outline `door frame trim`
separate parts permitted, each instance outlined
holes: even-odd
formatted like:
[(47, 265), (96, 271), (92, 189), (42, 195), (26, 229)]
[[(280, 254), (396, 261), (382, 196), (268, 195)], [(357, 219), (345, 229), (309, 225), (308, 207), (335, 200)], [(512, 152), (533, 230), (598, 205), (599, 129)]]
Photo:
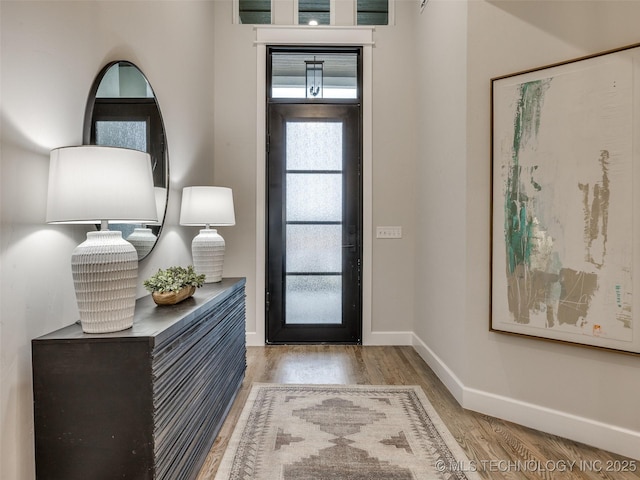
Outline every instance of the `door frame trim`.
[(265, 341), (266, 241), (266, 51), (267, 45), (328, 45), (363, 46), (362, 61), (363, 88), (362, 95), (362, 194), (363, 247), (362, 256), (362, 345), (372, 344), (372, 252), (373, 238), (372, 215), (372, 68), (373, 32), (376, 27), (340, 27), (274, 26), (267, 25), (254, 27), (256, 35), (256, 109), (257, 113), (256, 126), (256, 266), (255, 332), (247, 332), (247, 344), (251, 346), (265, 346)]

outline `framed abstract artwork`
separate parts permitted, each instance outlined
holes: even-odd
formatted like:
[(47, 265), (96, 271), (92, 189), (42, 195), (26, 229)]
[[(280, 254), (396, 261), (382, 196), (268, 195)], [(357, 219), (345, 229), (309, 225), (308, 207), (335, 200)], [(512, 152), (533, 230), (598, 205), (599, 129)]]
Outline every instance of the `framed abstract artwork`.
[(640, 168), (640, 48), (639, 44), (492, 79), (492, 208), (491, 257), (491, 309), (490, 330), (635, 354), (640, 354), (640, 294), (633, 272), (638, 270), (640, 231)]

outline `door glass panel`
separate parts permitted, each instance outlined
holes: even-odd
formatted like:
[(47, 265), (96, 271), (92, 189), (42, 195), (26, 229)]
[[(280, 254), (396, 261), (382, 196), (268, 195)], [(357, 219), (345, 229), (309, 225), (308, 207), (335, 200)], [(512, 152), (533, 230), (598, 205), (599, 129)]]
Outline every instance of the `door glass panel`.
[(287, 324), (332, 324), (341, 323), (342, 315), (342, 283), (341, 276), (333, 276), (315, 275), (313, 276), (287, 276), (286, 282), (285, 307)]
[(342, 128), (342, 122), (308, 122), (286, 122), (285, 213), (286, 234), (285, 239), (286, 278), (285, 305), (285, 324), (342, 324), (342, 221), (343, 217), (342, 188)]
[(126, 148), (147, 152), (147, 125), (145, 121), (96, 121), (96, 145)]
[(314, 173), (296, 173), (286, 175), (287, 195), (286, 200), (287, 218), (290, 221), (342, 221), (342, 186), (343, 178), (342, 174)]
[(338, 122), (288, 122), (286, 128), (286, 167), (288, 171), (295, 170), (327, 170), (342, 171), (342, 124)]
[(286, 268), (287, 273), (312, 272), (340, 272), (342, 268), (342, 229), (341, 225), (297, 225), (287, 225), (286, 243), (287, 247)]

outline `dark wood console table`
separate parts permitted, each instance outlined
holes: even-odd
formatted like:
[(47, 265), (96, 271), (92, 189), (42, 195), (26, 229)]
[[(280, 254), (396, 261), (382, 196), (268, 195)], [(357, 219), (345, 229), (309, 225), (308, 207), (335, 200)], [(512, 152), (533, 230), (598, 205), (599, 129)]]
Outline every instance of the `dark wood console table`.
[(32, 340), (36, 473), (38, 479), (74, 480), (155, 479), (172, 480), (195, 479), (243, 381), (246, 363), (245, 320), (245, 278), (228, 278), (219, 283), (206, 284), (190, 298), (174, 306), (156, 306), (150, 296), (138, 299), (133, 328), (124, 331), (105, 334), (85, 334), (77, 323)]

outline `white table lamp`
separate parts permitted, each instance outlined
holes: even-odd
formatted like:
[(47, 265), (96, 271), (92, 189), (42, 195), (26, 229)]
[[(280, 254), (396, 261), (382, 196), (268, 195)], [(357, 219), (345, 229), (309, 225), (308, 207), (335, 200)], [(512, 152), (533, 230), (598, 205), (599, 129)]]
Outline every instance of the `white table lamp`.
[(105, 333), (123, 330), (132, 326), (135, 306), (138, 268), (138, 256), (135, 248), (123, 238), (121, 232), (108, 230), (108, 223), (137, 223), (157, 221), (157, 215), (150, 158), (149, 153), (121, 148), (85, 145), (51, 150), (46, 221), (50, 223), (89, 224), (101, 224), (101, 231), (87, 232), (87, 240), (76, 247), (72, 255), (72, 271), (82, 328), (86, 333)]
[(183, 188), (180, 220), (180, 224), (184, 226), (205, 226), (192, 241), (192, 252), (194, 269), (197, 273), (206, 275), (204, 283), (212, 283), (221, 281), (222, 277), (225, 251), (225, 241), (215, 228), (211, 230), (210, 226), (230, 226), (235, 225), (235, 217), (232, 190), (226, 187), (202, 186), (194, 186)]
[(135, 247), (138, 255), (138, 261), (144, 258), (151, 252), (157, 241), (157, 237), (150, 226), (156, 226), (161, 225), (165, 212), (167, 196), (167, 189), (162, 187), (154, 187), (158, 221), (154, 222), (145, 222), (142, 226), (134, 228), (134, 231), (125, 239)]

